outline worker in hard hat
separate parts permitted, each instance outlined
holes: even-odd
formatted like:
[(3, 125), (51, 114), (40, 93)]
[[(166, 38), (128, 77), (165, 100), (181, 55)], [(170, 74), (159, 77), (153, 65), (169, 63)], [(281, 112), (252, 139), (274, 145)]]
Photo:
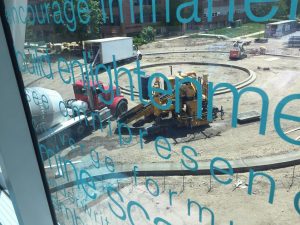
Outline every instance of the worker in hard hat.
[(260, 46), (259, 50), (261, 55), (267, 54), (266, 53), (266, 47), (264, 46)]

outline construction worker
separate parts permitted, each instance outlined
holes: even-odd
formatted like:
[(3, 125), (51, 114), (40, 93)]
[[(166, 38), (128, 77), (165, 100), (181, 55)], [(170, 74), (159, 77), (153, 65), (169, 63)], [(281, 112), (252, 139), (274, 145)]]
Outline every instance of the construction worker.
[(245, 51), (244, 46), (244, 42), (236, 41), (235, 41), (233, 45), (233, 47), (238, 48), (239, 48), (240, 51), (243, 52)]
[(266, 47), (264, 46), (260, 46), (259, 51), (261, 55), (267, 54), (266, 53)]
[(158, 88), (162, 87), (161, 86), (160, 82), (160, 78), (158, 77), (156, 77), (154, 82), (153, 87)]
[(190, 82), (189, 82), (185, 85), (186, 97), (186, 101), (189, 101), (194, 99), (196, 94), (196, 92), (194, 88)]

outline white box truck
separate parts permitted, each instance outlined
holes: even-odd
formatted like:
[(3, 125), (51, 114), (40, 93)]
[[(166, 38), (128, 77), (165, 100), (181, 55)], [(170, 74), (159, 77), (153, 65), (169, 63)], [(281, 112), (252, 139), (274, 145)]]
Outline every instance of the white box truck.
[(133, 37), (111, 37), (113, 38), (108, 38), (92, 40), (88, 40), (83, 42), (83, 50), (90, 53), (91, 58), (88, 59), (88, 63), (92, 63), (93, 65), (102, 64), (109, 64), (113, 62), (113, 55), (115, 55), (116, 61), (121, 61), (129, 59), (135, 59), (142, 60), (142, 55), (136, 46), (133, 45)]

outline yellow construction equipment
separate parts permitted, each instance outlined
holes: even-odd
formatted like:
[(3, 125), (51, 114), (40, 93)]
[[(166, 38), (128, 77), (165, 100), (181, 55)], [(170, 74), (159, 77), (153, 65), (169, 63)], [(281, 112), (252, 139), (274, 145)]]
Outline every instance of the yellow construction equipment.
[[(167, 78), (171, 85), (173, 92), (169, 95), (163, 95), (157, 91), (152, 93), (155, 102), (160, 105), (164, 105), (171, 99), (172, 104), (168, 108), (167, 110), (162, 110), (156, 107), (150, 102), (146, 105), (140, 104), (136, 106), (121, 116), (118, 122), (128, 124), (132, 123), (134, 127), (142, 127), (145, 123), (154, 122), (154, 126), (158, 128), (162, 126), (167, 126), (174, 125), (178, 127), (186, 127), (191, 128), (210, 124), (207, 118), (207, 107), (208, 85), (208, 74), (198, 78), (195, 72), (191, 72), (189, 73), (180, 73), (174, 76), (170, 76)], [(179, 88), (180, 94), (180, 112), (175, 112), (175, 78), (182, 80), (186, 77), (190, 77), (197, 80), (202, 85), (202, 102), (198, 103), (197, 98), (197, 89), (193, 83), (194, 82), (183, 82)], [(197, 108), (198, 104), (202, 104), (202, 117), (201, 119), (197, 117)], [(162, 83), (159, 79), (155, 79), (153, 87), (162, 89)], [(214, 107), (213, 112), (214, 118), (216, 118), (219, 111), (222, 117), (224, 111)]]

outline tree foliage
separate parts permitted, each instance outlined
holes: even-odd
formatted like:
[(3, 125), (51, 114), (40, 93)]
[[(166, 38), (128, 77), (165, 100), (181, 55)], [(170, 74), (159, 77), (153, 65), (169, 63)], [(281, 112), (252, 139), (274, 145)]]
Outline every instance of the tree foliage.
[(156, 31), (153, 27), (149, 26), (145, 27), (144, 27), (141, 32), (140, 35), (136, 36), (133, 40), (134, 44), (138, 46), (149, 43), (155, 40)]
[(141, 32), (141, 38), (147, 42), (147, 43), (150, 42), (154, 41), (155, 39), (155, 32), (156, 32), (154, 28), (150, 26), (143, 28), (143, 30)]
[[(89, 6), (90, 12), (90, 22), (87, 24), (82, 24), (77, 21), (77, 25), (78, 27), (74, 34), (76, 41), (81, 41), (89, 39), (97, 39), (101, 38), (101, 27), (103, 23), (103, 19), (99, 4), (99, 0), (88, 0), (87, 2)], [(63, 29), (65, 30), (67, 34), (72, 35), (67, 29)], [(79, 0), (74, 0), (75, 3)]]
[(266, 3), (267, 2), (261, 3), (252, 4), (251, 9), (252, 7), (253, 13), (257, 16), (264, 16), (268, 14), (273, 6), (277, 6), (278, 8), (276, 15), (275, 14), (274, 19), (287, 19), (289, 14), (290, 6), (290, 0), (279, 0), (279, 2), (277, 3), (272, 2)]
[[(77, 4), (79, 0), (73, 0), (74, 6), (74, 15), (76, 26), (76, 31), (69, 31), (67, 23), (61, 24), (42, 24), (44, 25), (34, 24), (36, 25), (28, 24), (26, 26), (26, 41), (39, 41), (52, 42), (75, 41), (81, 41), (89, 39), (101, 38), (101, 27), (103, 23), (103, 19), (101, 11), (99, 4), (99, 0), (88, 0), (86, 1), (90, 10), (89, 14), (81, 14), (84, 21), (90, 15), (90, 19), (88, 24), (82, 24), (79, 19), (78, 14)], [(61, 10), (63, 14), (64, 0), (60, 0), (59, 2)], [(50, 35), (42, 36), (40, 35), (42, 30), (47, 32)], [(72, 13), (71, 9), (68, 7), (67, 15), (71, 17)], [(52, 10), (49, 9), (50, 13), (49, 17), (52, 18), (55, 16)], [(46, 1), (47, 2), (52, 3), (52, 0)]]

